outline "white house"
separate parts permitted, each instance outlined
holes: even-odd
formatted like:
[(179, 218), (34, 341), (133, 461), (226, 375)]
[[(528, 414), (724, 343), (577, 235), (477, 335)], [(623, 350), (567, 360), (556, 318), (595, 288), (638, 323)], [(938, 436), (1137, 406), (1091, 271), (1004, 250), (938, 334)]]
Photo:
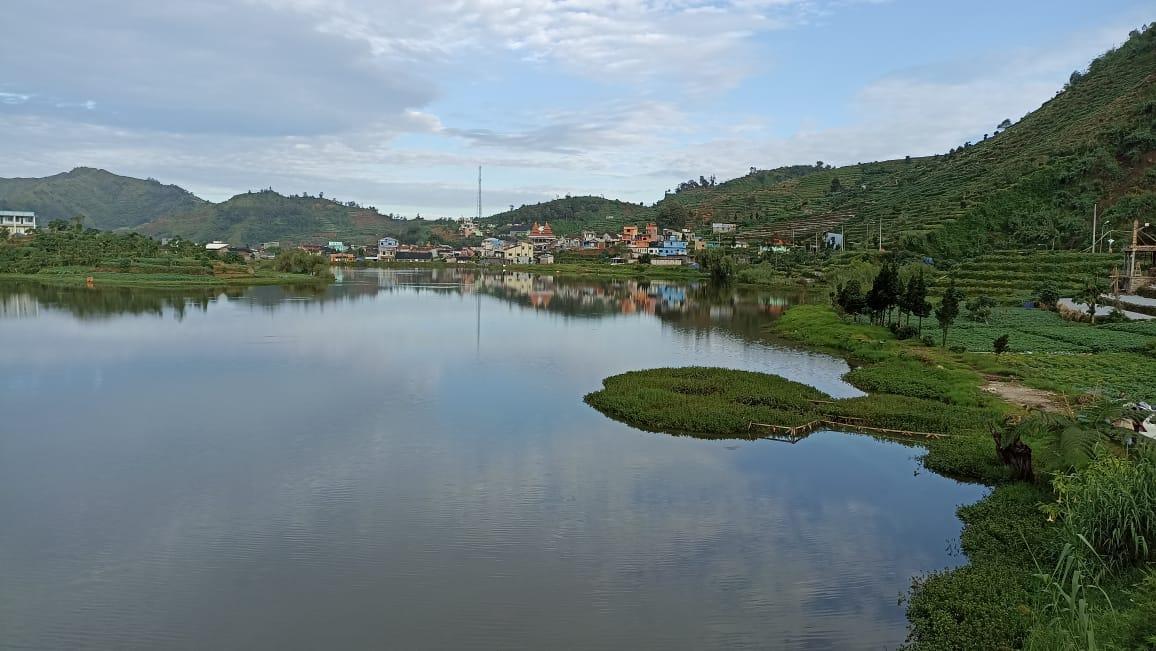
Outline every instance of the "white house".
[(394, 258), (399, 246), (399, 242), (397, 239), (390, 237), (383, 237), (378, 242), (378, 259), (383, 260), (389, 260)]
[(205, 249), (210, 252), (213, 252), (221, 254), (229, 252), (230, 246), (228, 243), (221, 241), (214, 241), (205, 245)]
[(34, 212), (4, 211), (0, 211), (0, 229), (5, 229), (10, 234), (14, 234), (23, 235), (36, 228), (36, 217)]
[(737, 228), (737, 224), (731, 223), (712, 223), (712, 232), (716, 234), (734, 233)]

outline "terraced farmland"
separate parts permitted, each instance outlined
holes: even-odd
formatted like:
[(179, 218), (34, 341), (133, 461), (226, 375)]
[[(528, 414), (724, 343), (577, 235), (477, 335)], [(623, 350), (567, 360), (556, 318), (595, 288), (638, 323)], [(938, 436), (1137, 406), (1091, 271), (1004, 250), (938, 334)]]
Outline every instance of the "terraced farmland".
[(969, 296), (987, 295), (1005, 301), (1029, 300), (1034, 296), (1037, 289), (1047, 283), (1053, 284), (1062, 295), (1073, 296), (1091, 275), (1106, 280), (1114, 268), (1123, 265), (1123, 256), (1119, 254), (1096, 254), (1072, 252), (1039, 252), (1001, 251), (977, 257), (962, 263), (949, 272), (935, 273), (930, 282), (934, 289), (942, 290), (953, 277), (958, 287)]

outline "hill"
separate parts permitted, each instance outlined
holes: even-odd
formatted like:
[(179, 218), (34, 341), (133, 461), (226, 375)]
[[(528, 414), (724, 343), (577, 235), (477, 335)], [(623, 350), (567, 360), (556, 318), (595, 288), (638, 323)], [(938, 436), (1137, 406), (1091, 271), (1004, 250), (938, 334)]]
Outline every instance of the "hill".
[(24, 178), (0, 179), (0, 209), (35, 211), (44, 223), (56, 219), (70, 219), (79, 215), (85, 215), (87, 226), (105, 230), (132, 228), (151, 220), (195, 210), (205, 204), (204, 200), (175, 185), (165, 185), (153, 179), (145, 180), (118, 175), (99, 169), (80, 167), (68, 172), (42, 178)]
[(1007, 121), (978, 143), (968, 143), (944, 155), (860, 164), (839, 168), (819, 166), (758, 172), (721, 184), (685, 188), (666, 197), (657, 207), (660, 222), (685, 218), (696, 224), (722, 220), (740, 224), (740, 233), (755, 238), (803, 238), (829, 228), (845, 228), (851, 246), (861, 246), (877, 237), (879, 221), (883, 222), (884, 244), (956, 258), (992, 248), (1083, 248), (1090, 243), (1093, 204), (1116, 227), (1156, 210), (1156, 27), (1133, 32), (1126, 44), (1095, 59), (1085, 72), (1074, 73), (1069, 84), (1052, 99), (1013, 125)]
[(372, 242), (387, 234), (409, 242), (426, 241), (435, 222), (420, 220), (408, 220), (381, 214), (374, 209), (311, 196), (285, 196), (270, 190), (240, 194), (220, 204), (204, 203), (192, 211), (151, 221), (138, 227), (138, 231), (155, 236), (177, 236), (198, 241), (218, 239), (232, 242), (253, 244), (268, 241), (279, 241), (297, 243), (342, 240), (357, 243)]
[(496, 228), (499, 233), (508, 230), (507, 225), (529, 225), (535, 222), (549, 222), (557, 235), (573, 235), (585, 230), (593, 230), (599, 232), (619, 232), (623, 223), (632, 223), (653, 219), (653, 210), (642, 205), (592, 196), (568, 197), (530, 205), (524, 205), (516, 209), (495, 214), (485, 218), (483, 222)]

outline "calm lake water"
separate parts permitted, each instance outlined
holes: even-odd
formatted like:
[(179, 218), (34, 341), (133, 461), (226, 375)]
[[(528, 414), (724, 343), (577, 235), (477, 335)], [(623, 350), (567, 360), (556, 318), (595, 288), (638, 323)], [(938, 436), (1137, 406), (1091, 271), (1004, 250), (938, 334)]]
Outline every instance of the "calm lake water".
[(716, 365), (778, 373), (841, 397), (859, 393), (840, 379), (848, 366), (835, 358), (764, 342), (759, 330), (798, 297), (660, 283), (564, 281), (526, 275), (476, 277), (454, 272), (348, 271), (322, 293), (258, 287), (214, 296), (0, 287), (0, 647), (20, 649), (679, 648), (881, 649), (903, 642), (906, 625), (900, 600), (915, 575), (963, 562), (953, 550), (961, 528), (953, 509), (982, 497), (983, 490), (922, 471), (917, 450), (849, 434), (821, 432), (795, 445), (765, 441), (709, 441), (640, 432), (603, 417), (580, 400), (609, 374), (657, 366)]

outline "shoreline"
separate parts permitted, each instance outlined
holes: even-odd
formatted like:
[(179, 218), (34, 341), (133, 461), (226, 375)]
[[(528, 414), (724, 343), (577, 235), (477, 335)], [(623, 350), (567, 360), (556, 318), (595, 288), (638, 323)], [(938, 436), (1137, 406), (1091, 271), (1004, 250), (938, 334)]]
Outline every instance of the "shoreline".
[(270, 272), (257, 272), (251, 275), (233, 275), (227, 276), (205, 275), (132, 273), (102, 271), (57, 273), (50, 271), (33, 274), (0, 273), (0, 283), (27, 282), (50, 286), (80, 288), (89, 288), (88, 277), (93, 279), (92, 289), (108, 288), (173, 289), (204, 289), (234, 287), (279, 285), (286, 286), (322, 286), (328, 284), (328, 279), (305, 275)]

